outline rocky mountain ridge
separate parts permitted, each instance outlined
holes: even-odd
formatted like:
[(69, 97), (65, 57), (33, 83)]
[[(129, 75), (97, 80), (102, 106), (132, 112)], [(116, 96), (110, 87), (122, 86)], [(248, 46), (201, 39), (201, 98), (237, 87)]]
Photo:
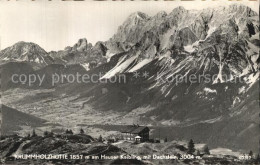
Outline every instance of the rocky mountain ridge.
[(12, 46), (0, 51), (0, 59), (2, 62), (15, 61), (24, 61), (38, 64), (42, 66), (45, 66), (50, 64), (53, 63), (53, 59), (49, 56), (47, 52), (38, 45), (34, 43), (28, 42), (24, 42), (22, 41), (17, 43)]
[[(203, 53), (208, 55), (214, 45), (219, 45), (219, 48), (230, 47), (234, 47), (238, 44), (242, 44), (242, 51), (247, 51), (247, 49), (257, 49), (253, 45), (246, 43), (258, 35), (259, 33), (258, 14), (248, 7), (241, 5), (235, 5), (237, 4), (226, 7), (220, 7), (213, 9), (212, 8), (199, 11), (187, 10), (182, 7), (175, 8), (172, 12), (168, 14), (164, 12), (161, 12), (156, 15), (151, 17), (139, 12), (133, 14), (119, 27), (118, 31), (106, 44), (109, 51), (111, 43), (121, 43), (121, 49), (128, 51), (130, 48), (140, 52), (140, 58), (150, 58), (167, 56), (170, 51), (178, 51), (174, 53), (175, 54), (181, 53), (179, 51), (186, 52), (190, 54), (196, 54), (200, 56)], [(241, 59), (243, 63), (256, 63), (256, 57), (251, 52), (248, 56)], [(247, 58), (253, 58), (253, 61), (247, 60)], [(249, 46), (253, 48), (244, 48)], [(137, 48), (139, 44), (141, 48)], [(254, 53), (258, 51), (254, 50)], [(118, 53), (115, 50), (114, 53)], [(241, 74), (241, 70), (240, 72), (237, 74)], [(143, 15), (142, 17), (138, 15)]]
[(52, 51), (50, 52), (50, 56), (54, 58), (57, 62), (58, 63), (67, 65), (72, 64), (80, 64), (86, 68), (86, 70), (92, 69), (93, 68), (106, 62), (107, 60), (105, 55), (106, 55), (107, 48), (104, 46), (102, 42), (97, 42), (93, 47), (91, 43), (88, 43), (86, 38), (82, 38), (84, 39), (79, 39), (77, 43), (73, 46), (72, 47), (68, 46), (63, 50), (57, 51), (58, 52)]

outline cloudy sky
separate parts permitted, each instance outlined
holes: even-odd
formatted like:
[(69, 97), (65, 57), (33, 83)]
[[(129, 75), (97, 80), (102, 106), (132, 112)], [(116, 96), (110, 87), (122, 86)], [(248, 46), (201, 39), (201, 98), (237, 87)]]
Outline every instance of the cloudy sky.
[[(227, 0), (209, 1), (145, 1), (113, 1), (93, 1), (73, 2), (57, 0), (58, 1), (37, 0), (33, 1), (27, 0), (19, 0), (17, 1), (0, 1), (0, 31), (1, 49), (3, 49), (14, 44), (19, 41), (33, 42), (38, 44), (47, 51), (54, 50), (60, 50), (69, 45), (75, 44), (79, 38), (87, 38), (87, 40), (93, 44), (98, 41), (104, 41), (109, 39), (117, 30), (118, 26), (122, 24), (127, 17), (133, 12), (140, 11), (152, 16), (161, 11), (171, 12), (176, 6), (183, 6), (187, 9), (201, 9), (209, 7), (215, 7), (220, 5), (224, 6), (236, 2), (231, 2)], [(252, 1), (244, 0), (243, 2), (239, 1), (235, 3), (241, 3), (250, 7), (258, 13), (259, 7), (259, 1)]]

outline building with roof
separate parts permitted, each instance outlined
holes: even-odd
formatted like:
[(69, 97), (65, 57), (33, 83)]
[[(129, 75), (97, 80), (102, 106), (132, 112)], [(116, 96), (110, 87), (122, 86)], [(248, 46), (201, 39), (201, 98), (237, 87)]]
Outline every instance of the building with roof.
[(139, 138), (141, 142), (144, 142), (149, 140), (149, 133), (150, 129), (149, 128), (145, 126), (134, 125), (131, 125), (123, 127), (120, 131), (123, 135), (123, 139), (126, 140), (130, 140), (134, 141), (137, 140), (134, 138), (139, 136), (141, 138)]

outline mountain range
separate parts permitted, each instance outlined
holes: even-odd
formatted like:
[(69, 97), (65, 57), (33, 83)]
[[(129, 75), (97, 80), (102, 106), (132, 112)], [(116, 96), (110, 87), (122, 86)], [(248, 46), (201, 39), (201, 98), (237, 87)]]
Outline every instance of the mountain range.
[[(203, 135), (207, 139), (214, 137), (213, 139), (219, 139), (228, 138), (216, 143), (239, 149), (257, 149), (259, 135), (254, 132), (258, 126), (259, 102), (258, 92), (259, 76), (258, 72), (259, 54), (259, 15), (249, 7), (242, 5), (234, 4), (226, 7), (209, 8), (201, 10), (187, 10), (182, 7), (174, 8), (171, 13), (160, 12), (153, 16), (140, 12), (132, 13), (118, 29), (117, 33), (106, 42), (97, 42), (94, 46), (85, 39), (80, 39), (75, 45), (66, 47), (64, 50), (47, 52), (34, 43), (19, 42), (12, 46), (5, 49), (0, 52), (1, 67), (6, 78), (2, 88), (7, 91), (16, 88), (35, 88), (19, 84), (11, 85), (10, 76), (15, 73), (36, 74), (52, 74), (59, 73), (74, 74), (78, 73), (92, 75), (103, 73), (99, 80), (110, 80), (115, 77), (116, 82), (98, 83), (66, 83), (50, 86), (50, 76), (41, 88), (47, 89), (55, 88), (55, 94), (65, 94), (85, 100), (85, 104), (91, 105), (95, 109), (102, 112), (111, 111), (129, 113), (140, 107), (149, 107), (149, 110), (137, 115), (141, 124), (179, 127), (184, 128), (176, 132), (176, 137), (183, 136), (191, 127), (196, 133), (191, 135), (200, 140)], [(212, 125), (212, 129), (218, 128), (218, 131), (214, 130), (201, 131), (200, 125), (207, 126)], [(27, 69), (15, 69), (17, 65)], [(189, 77), (195, 77), (195, 81), (190, 81)], [(223, 123), (228, 124), (226, 128), (222, 128)], [(123, 75), (126, 82), (120, 81)], [(233, 146), (239, 142), (241, 146)], [(204, 79), (208, 76), (210, 81)], [(199, 76), (203, 78), (198, 80)]]

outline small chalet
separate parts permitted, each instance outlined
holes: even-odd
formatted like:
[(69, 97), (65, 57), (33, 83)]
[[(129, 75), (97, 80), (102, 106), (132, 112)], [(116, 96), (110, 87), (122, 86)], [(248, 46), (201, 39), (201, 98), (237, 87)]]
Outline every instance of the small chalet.
[(140, 142), (144, 142), (149, 140), (149, 133), (150, 129), (149, 128), (145, 126), (133, 125), (128, 125), (130, 126), (126, 126), (119, 131), (123, 134), (123, 139), (128, 140), (136, 141)]

